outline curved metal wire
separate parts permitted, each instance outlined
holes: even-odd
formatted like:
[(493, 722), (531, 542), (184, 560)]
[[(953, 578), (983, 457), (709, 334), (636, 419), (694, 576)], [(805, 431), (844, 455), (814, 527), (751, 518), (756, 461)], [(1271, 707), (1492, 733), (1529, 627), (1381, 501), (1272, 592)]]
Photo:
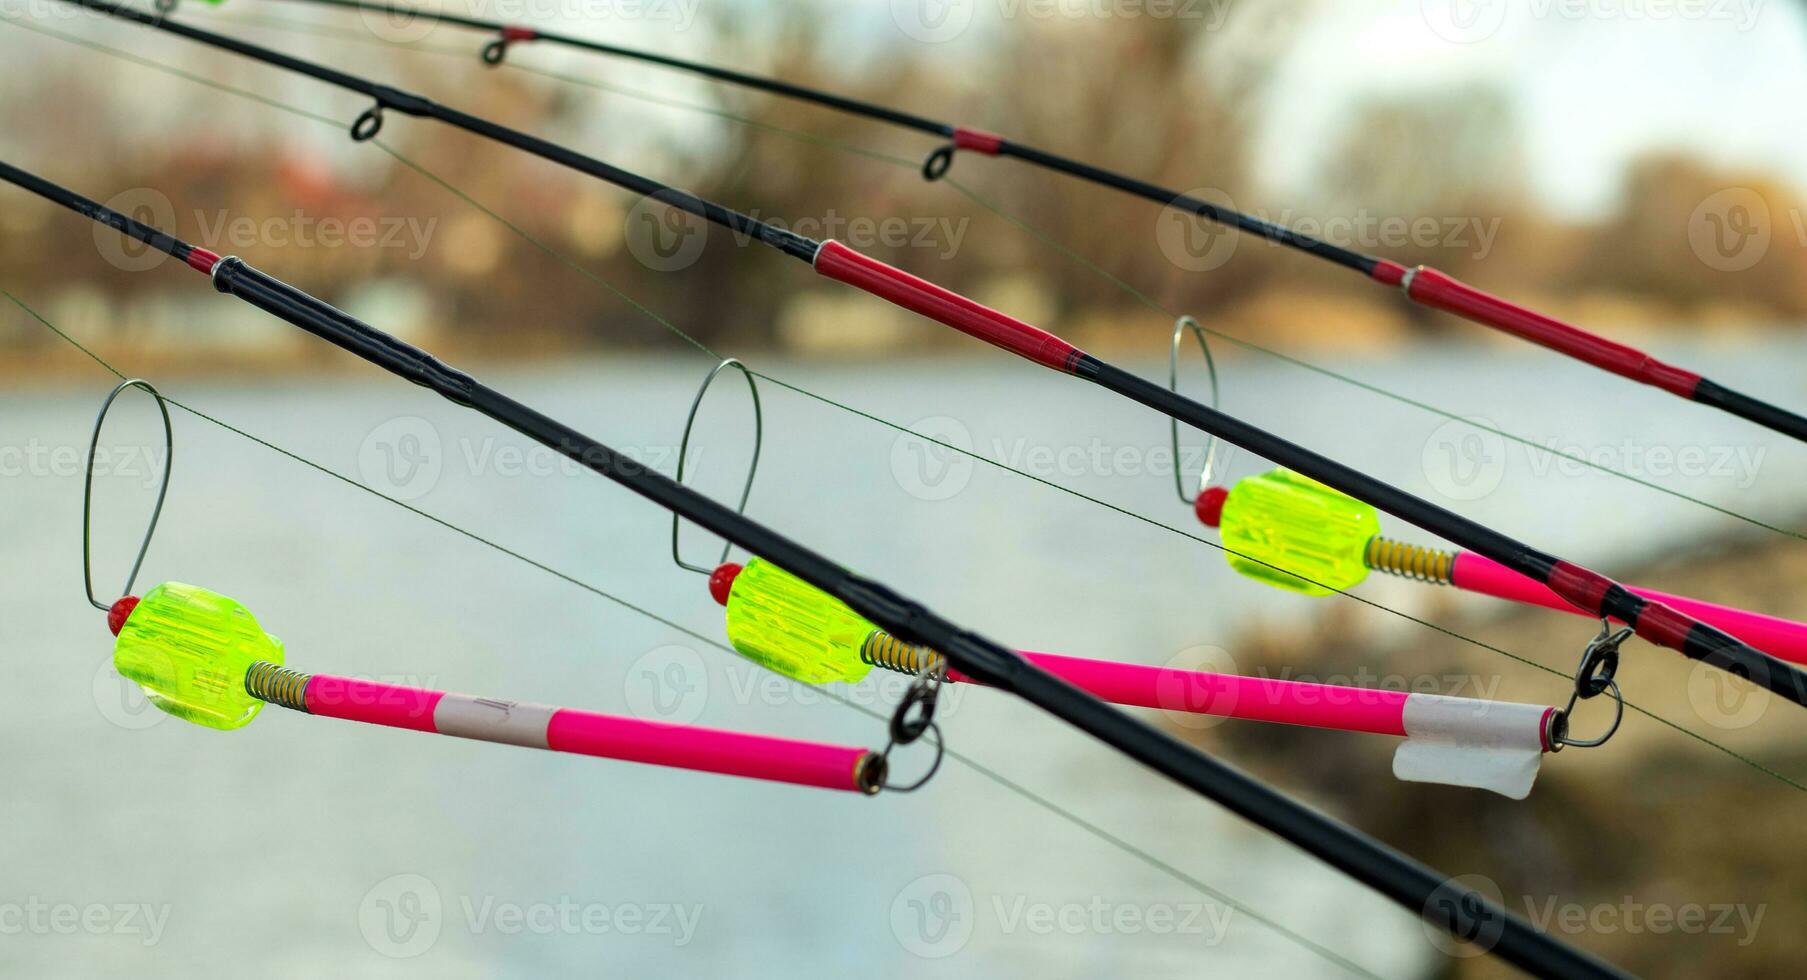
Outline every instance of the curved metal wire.
[(167, 494), (173, 462), (173, 428), (164, 398), (150, 382), (140, 379), (128, 379), (116, 386), (105, 399), (96, 418), (88, 450), (84, 475), (82, 524), (83, 570), (84, 589), (88, 600), (97, 610), (108, 611), (111, 607), (95, 598), (92, 581), (91, 538), (92, 488), (95, 457), (103, 425), (110, 409), (117, 397), (128, 388), (140, 388), (154, 398), (161, 416), (165, 435), (165, 453), (162, 478), (147, 529), (120, 595), (130, 595), (156, 529)]
[[(751, 395), (755, 428), (752, 455), (746, 479), (736, 509), (744, 513), (755, 478), (763, 443), (763, 417), (756, 380), (747, 367), (735, 358), (727, 358), (714, 367), (702, 382), (689, 409), (680, 444), (675, 479), (682, 483), (690, 438), (702, 402), (714, 380), (725, 370), (731, 367), (741, 372), (746, 381)], [(672, 519), (671, 554), (673, 560), (680, 568), (706, 575), (713, 574), (714, 568), (689, 564), (681, 558), (679, 544), (680, 520), (674, 512)], [(732, 547), (731, 543), (724, 543), (718, 565), (726, 561)]]
[[(1216, 410), (1219, 406), (1219, 389), (1216, 365), (1202, 326), (1191, 315), (1183, 315), (1176, 320), (1170, 344), (1170, 368), (1169, 387), (1178, 393), (1178, 360), (1182, 335), (1188, 329), (1193, 331), (1205, 359), (1210, 386), (1209, 406)], [(1170, 442), (1173, 458), (1176, 491), (1183, 505), (1192, 506), (1198, 494), (1206, 489), (1219, 463), (1218, 456), (1222, 443), (1216, 436), (1209, 436), (1197, 488), (1192, 494), (1188, 495), (1182, 470), (1177, 420), (1170, 418)]]
[(907, 784), (893, 782), (887, 778), (881, 787), (885, 792), (900, 793), (913, 792), (928, 784), (938, 772), (945, 755), (945, 742), (935, 718), (940, 690), (946, 682), (948, 667), (945, 659), (937, 655), (926, 659), (888, 722), (888, 741), (880, 756), (889, 771), (891, 753), (898, 747), (912, 744), (926, 736), (931, 736), (934, 753), (930, 766), (919, 778)]
[(1616, 681), (1608, 680), (1602, 690), (1611, 694), (1615, 709), (1615, 715), (1611, 725), (1600, 736), (1584, 740), (1571, 737), (1569, 726), (1573, 703), (1553, 718), (1549, 740), (1552, 751), (1558, 751), (1565, 746), (1581, 748), (1596, 747), (1604, 744), (1614, 736), (1621, 725), (1624, 717), (1625, 703)]
[[(1581, 748), (1601, 746), (1610, 740), (1622, 723), (1624, 714), (1624, 699), (1614, 676), (1619, 664), (1620, 645), (1635, 632), (1630, 626), (1617, 628), (1608, 620), (1602, 618), (1600, 631), (1586, 646), (1575, 676), (1575, 685), (1567, 704), (1553, 720), (1549, 738), (1552, 752), (1567, 746)], [(1569, 721), (1578, 702), (1595, 697), (1602, 693), (1610, 693), (1615, 704), (1615, 717), (1610, 727), (1597, 738), (1583, 740), (1569, 737)]]

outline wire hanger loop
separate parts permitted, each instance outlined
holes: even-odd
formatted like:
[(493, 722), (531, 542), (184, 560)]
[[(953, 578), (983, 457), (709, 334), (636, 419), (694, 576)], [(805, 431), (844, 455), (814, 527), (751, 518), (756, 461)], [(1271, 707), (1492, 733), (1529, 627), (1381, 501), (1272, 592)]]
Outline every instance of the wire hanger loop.
[[(1178, 364), (1182, 337), (1189, 328), (1194, 334), (1205, 360), (1210, 387), (1209, 405), (1214, 410), (1219, 407), (1219, 385), (1216, 365), (1203, 327), (1191, 315), (1182, 315), (1176, 320), (1170, 343), (1169, 387), (1178, 393)], [(1172, 454), (1176, 492), (1184, 505), (1192, 506), (1197, 498), (1208, 486), (1222, 462), (1219, 458), (1222, 441), (1214, 435), (1208, 438), (1196, 491), (1189, 495), (1186, 489), (1181, 457), (1177, 420), (1170, 418), (1170, 443)]]
[(93, 607), (102, 611), (110, 611), (111, 605), (96, 599), (92, 582), (92, 493), (95, 458), (103, 426), (111, 407), (119, 395), (131, 388), (138, 388), (153, 396), (160, 414), (165, 436), (165, 451), (162, 477), (148, 525), (120, 596), (130, 595), (156, 529), (166, 500), (173, 463), (173, 429), (165, 400), (153, 384), (142, 379), (128, 379), (117, 385), (104, 400), (95, 421), (85, 464), (84, 475), (82, 520), (83, 580), (86, 597)]
[[(746, 381), (752, 401), (754, 433), (751, 459), (736, 510), (744, 513), (756, 475), (763, 444), (763, 414), (755, 376), (743, 363), (734, 358), (727, 358), (715, 366), (704, 379), (689, 408), (680, 443), (675, 479), (682, 484), (693, 427), (703, 401), (715, 379), (726, 370), (731, 368), (740, 372)], [(706, 575), (712, 574), (715, 568), (698, 566), (685, 562), (681, 557), (679, 545), (680, 520), (675, 511), (672, 518), (671, 557), (680, 568)], [(726, 562), (732, 547), (731, 543), (724, 543), (717, 565)]]

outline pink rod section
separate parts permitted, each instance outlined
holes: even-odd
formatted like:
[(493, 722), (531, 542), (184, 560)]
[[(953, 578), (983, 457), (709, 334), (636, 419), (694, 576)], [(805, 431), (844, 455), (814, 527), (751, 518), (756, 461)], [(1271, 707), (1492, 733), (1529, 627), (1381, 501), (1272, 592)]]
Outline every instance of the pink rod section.
[(862, 764), (871, 753), (865, 749), (682, 725), (668, 724), (555, 707), (482, 698), (316, 673), (309, 681), (304, 695), (309, 713), (333, 718), (612, 759), (853, 792), (871, 791), (860, 783)]
[[(1024, 658), (1083, 690), (1111, 703), (1328, 729), (1404, 736), (1403, 711), (1409, 695), (1403, 692), (1241, 676), (1097, 660), (1025, 651)], [(957, 671), (951, 671), (950, 679), (971, 681)]]
[[(1759, 650), (1786, 661), (1807, 664), (1807, 624), (1801, 623), (1651, 590), (1631, 587), (1629, 591), (1661, 603), (1725, 631)], [(1582, 611), (1539, 583), (1486, 558), (1470, 552), (1458, 553), (1451, 572), (1452, 584), (1459, 588), (1500, 598), (1585, 615)]]

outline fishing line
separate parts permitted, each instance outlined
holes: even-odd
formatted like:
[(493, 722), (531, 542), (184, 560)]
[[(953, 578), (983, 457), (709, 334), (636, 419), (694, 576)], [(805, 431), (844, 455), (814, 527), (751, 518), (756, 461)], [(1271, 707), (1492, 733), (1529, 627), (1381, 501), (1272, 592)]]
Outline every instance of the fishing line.
[[(1599, 461), (1469, 417), (1207, 325), (1200, 328), (1214, 338), (1461, 425), (1511, 441), (1534, 453), (1541, 453), (1675, 498), (1773, 533), (1807, 541), (1807, 535), (1631, 474)], [(800, 142), (882, 162), (916, 173), (918, 161), (739, 115), (733, 112), (507, 60), (501, 66), (532, 75), (672, 108), (705, 114), (752, 128), (772, 132)], [(957, 179), (946, 177), (941, 182), (1044, 244), (1150, 309), (1173, 321), (1183, 316), (1038, 228), (1000, 206)], [(236, 11), (226, 14), (203, 8), (224, 22), (350, 41), (370, 46), (418, 50), (437, 55), (468, 59), (469, 49), (432, 45), (422, 41), (391, 40), (328, 25), (305, 23)], [(973, 455), (970, 451), (948, 447), (964, 455)], [(828, 404), (845, 407), (826, 398)]]
[[(1132, 519), (1250, 561), (1261, 562), (1260, 557), (1244, 555), (1211, 540), (1112, 503), (1063, 486), (1045, 478), (914, 432), (903, 426), (755, 370), (755, 376), (803, 396), (843, 410), (887, 428), (922, 439)], [(372, 143), (543, 251), (648, 316), (701, 351), (719, 357), (713, 350), (596, 274), (541, 241), (426, 168), (376, 138)], [(22, 27), (183, 78), (338, 128), (340, 121), (269, 99), (103, 45), (23, 23), (16, 24)], [(1363, 604), (1573, 683), (1575, 676), (1432, 622), (1339, 588), (1324, 587)], [(1697, 732), (1627, 701), (1627, 708), (1723, 753), (1748, 767), (1805, 793), (1807, 786)]]
[[(300, 0), (312, 6), (369, 11), (486, 32), (497, 36), (481, 52), (485, 64), (502, 64), (509, 44), (536, 41), (661, 66), (817, 105), (947, 140), (923, 161), (921, 174), (930, 181), (944, 177), (957, 150), (1016, 158), (1037, 167), (1120, 191), (1239, 230), (1355, 271), (1379, 285), (1398, 287), (1410, 300), (1542, 346), (1620, 376), (1726, 412), (1802, 441), (1807, 441), (1807, 418), (1718, 384), (1694, 372), (1658, 361), (1644, 352), (1487, 293), (1425, 265), (1409, 268), (1391, 260), (1365, 255), (1260, 218), (974, 128), (950, 124), (813, 88), (715, 66), (502, 22), (424, 10), (393, 3), (367, 3), (362, 0)], [(105, 7), (81, 0), (67, 0), (98, 10)], [(172, 10), (177, 0), (167, 0), (163, 10)]]
[[(1726, 633), (1655, 600), (1640, 596), (1600, 573), (1529, 546), (1509, 536), (1231, 416), (1216, 411), (1099, 358), (1053, 334), (891, 266), (832, 239), (818, 241), (544, 139), (420, 96), (310, 61), (99, 0), (63, 0), (69, 4), (242, 55), (364, 96), (373, 103), (351, 126), (352, 139), (363, 142), (377, 135), (387, 110), (428, 119), (519, 149), (694, 215), (810, 264), (812, 271), (1056, 371), (1098, 385), (1368, 503), (1543, 584), (1580, 609), (1629, 624), (1644, 639), (1745, 678), (1795, 704), (1807, 708), (1807, 675)], [(1000, 646), (974, 642), (966, 654), (978, 659), (964, 666), (957, 651), (936, 647), (963, 669), (989, 662), (1018, 671), (1024, 662)], [(456, 401), (466, 380), (391, 357), (390, 364), (418, 382), (436, 386)], [(495, 403), (496, 416), (538, 425), (543, 421), (508, 400)], [(245, 287), (272, 305), (284, 301), (266, 292), (274, 287), (254, 277)], [(1019, 678), (1037, 692), (1046, 677), (1031, 670)], [(1084, 699), (1067, 701), (1075, 712), (1093, 712), (1096, 703)], [(1061, 703), (1071, 689), (1048, 690), (1049, 704)], [(900, 633), (906, 641), (937, 644), (904, 628)], [(666, 491), (657, 481), (640, 482), (649, 491)], [(1122, 743), (1131, 747), (1148, 733), (1137, 732)], [(963, 642), (971, 638), (953, 630), (947, 641)], [(1413, 276), (1440, 281), (1422, 266)], [(382, 354), (359, 340), (354, 349)], [(885, 596), (871, 592), (858, 598), (883, 601)], [(1260, 222), (1276, 236), (1292, 234)], [(842, 573), (824, 564), (825, 577)], [(1677, 373), (1659, 365), (1666, 378)]]
[[(235, 297), (376, 366), (547, 446), (634, 494), (770, 560), (905, 642), (933, 648), (952, 667), (984, 684), (1010, 692), (1176, 782), (1258, 824), (1455, 936), (1475, 936), (1488, 929), (1490, 953), (1532, 972), (1621, 977), (1619, 970), (1544, 932), (1487, 898), (1355, 829), (1324, 816), (1144, 722), (1120, 712), (1039, 669), (1006, 648), (939, 616), (928, 608), (624, 456), (599, 441), (538, 412), (432, 356), (232, 256), (216, 256), (50, 182), (7, 165), (0, 165), (5, 180), (182, 260), (209, 278), (216, 291)], [(382, 101), (422, 108), (412, 97), (380, 96)]]
[[(736, 663), (747, 663), (800, 689), (805, 685), (737, 654), (730, 645), (494, 540), (377, 489), (166, 394), (162, 400), (188, 414), (352, 488), (382, 500), (478, 544), (654, 622), (729, 656)], [(1377, 975), (1154, 855), (954, 748), (946, 746), (944, 755), (990, 782), (1060, 818), (1084, 832), (1210, 898), (1220, 901), (1309, 951), (1357, 975), (1378, 979)], [(26, 314), (119, 380), (128, 380), (124, 373), (1, 285), (0, 294)], [(879, 722), (888, 721), (888, 716), (831, 689), (811, 688), (827, 700)]]

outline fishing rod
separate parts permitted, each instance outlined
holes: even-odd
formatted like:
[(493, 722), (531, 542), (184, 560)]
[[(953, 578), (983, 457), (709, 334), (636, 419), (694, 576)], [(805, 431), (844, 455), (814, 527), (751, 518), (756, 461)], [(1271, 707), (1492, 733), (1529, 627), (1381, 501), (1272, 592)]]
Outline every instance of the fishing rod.
[[(951, 141), (926, 158), (922, 175), (932, 181), (946, 174), (958, 149), (1011, 158), (1152, 201), (1356, 271), (1380, 285), (1399, 288), (1410, 300), (1540, 345), (1612, 373), (1718, 409), (1799, 440), (1807, 441), (1807, 417), (1726, 387), (1689, 370), (1659, 360), (1644, 352), (1485, 292), (1424, 264), (1412, 267), (1348, 249), (1241, 212), (977, 129), (946, 123), (817, 89), (702, 63), (483, 18), (422, 10), (402, 4), (359, 0), (291, 0), (314, 6), (376, 12), (495, 34), (482, 50), (482, 61), (491, 66), (502, 64), (512, 43), (539, 42), (665, 67), (817, 105)], [(159, 10), (174, 10), (176, 0), (159, 1)]]
[[(655, 504), (752, 553), (762, 555), (904, 641), (935, 650), (949, 666), (986, 685), (1017, 696), (1204, 797), (1273, 832), (1457, 937), (1489, 936), (1490, 950), (1525, 970), (1544, 976), (1613, 977), (1625, 974), (1589, 954), (1542, 932), (1486, 897), (1350, 827), (1321, 814), (1188, 745), (1114, 709), (1029, 663), (1017, 654), (951, 622), (875, 580), (853, 573), (830, 559), (476, 380), (429, 354), (231, 256), (222, 257), (1, 161), (0, 178), (174, 257), (209, 278), (213, 287), (536, 441)], [(917, 723), (932, 722), (933, 696), (921, 700)], [(911, 702), (906, 697), (892, 723), (894, 739)]]
[(127, 594), (109, 607), (108, 624), (117, 637), (113, 662), (121, 675), (141, 686), (147, 698), (165, 712), (206, 727), (231, 731), (252, 722), (265, 703), (320, 717), (558, 752), (874, 795), (885, 787), (886, 757), (868, 749), (644, 720), (557, 707), (416, 688), (344, 676), (304, 672), (284, 666), (281, 641), (264, 633), (243, 605), (216, 592), (177, 582), (164, 582), (140, 597)]
[[(1536, 580), (1590, 615), (1626, 623), (1637, 636), (1745, 678), (1798, 705), (1807, 706), (1807, 675), (1709, 625), (1657, 601), (1637, 595), (1606, 576), (1538, 550), (1501, 533), (1103, 361), (1055, 335), (868, 256), (833, 239), (817, 241), (531, 135), (391, 87), (260, 46), (100, 0), (62, 0), (67, 3), (186, 38), (323, 81), (374, 100), (350, 127), (353, 140), (369, 140), (381, 129), (385, 109), (431, 119), (529, 153), (673, 206), (811, 264), (816, 272), (1050, 368), (1090, 382), (1319, 481)], [(1588, 647), (1576, 686), (1597, 695), (1605, 686), (1592, 672), (1616, 662), (1617, 640), (1600, 649)]]
[[(173, 428), (164, 395), (147, 380), (126, 378), (106, 396), (96, 418), (84, 468), (82, 535), (83, 588), (89, 605), (107, 614), (107, 625), (116, 638), (112, 660), (119, 675), (138, 684), (148, 700), (167, 714), (216, 730), (238, 730), (253, 721), (266, 703), (323, 717), (530, 748), (873, 795), (882, 790), (906, 790), (886, 782), (891, 745), (883, 752), (761, 735), (655, 722), (557, 707), (423, 689), (336, 675), (306, 673), (284, 666), (285, 644), (265, 631), (246, 607), (224, 594), (178, 582), (163, 582), (139, 598), (133, 589), (162, 515), (173, 470)], [(107, 604), (96, 597), (92, 571), (93, 481), (102, 428), (117, 398), (135, 388), (154, 398), (165, 435), (165, 462), (151, 514), (119, 599)]]
[[(1241, 479), (1230, 487), (1209, 486), (1198, 496), (1195, 510), (1202, 524), (1220, 529), (1229, 565), (1241, 574), (1273, 586), (1310, 595), (1325, 595), (1355, 587), (1372, 571), (1577, 614), (1584, 613), (1542, 584), (1473, 552), (1436, 549), (1384, 537), (1374, 508), (1299, 474), (1280, 469)], [(1700, 619), (1779, 659), (1807, 664), (1807, 624), (1662, 592), (1629, 586), (1630, 591)]]
[[(1403, 738), (1394, 755), (1393, 772), (1401, 780), (1487, 789), (1517, 800), (1529, 795), (1543, 755), (1570, 745), (1588, 747), (1603, 744), (1618, 727), (1617, 719), (1605, 736), (1584, 740), (1569, 736), (1569, 708), (1246, 676), (1020, 651), (1024, 660), (1109, 703), (1202, 715)], [(875, 668), (913, 675), (944, 670), (947, 682), (983, 683), (956, 669), (946, 669), (938, 652), (897, 639), (836, 600), (756, 556), (745, 563), (722, 563), (709, 577), (710, 594), (725, 608), (725, 630), (734, 649), (751, 661), (803, 683), (860, 682)]]
[[(1144, 665), (1019, 650), (1024, 659), (1106, 702), (1196, 715), (1401, 737), (1393, 758), (1393, 774), (1402, 780), (1479, 788), (1521, 800), (1530, 792), (1544, 753), (1605, 744), (1618, 729), (1625, 707), (1614, 686), (1615, 715), (1611, 727), (1598, 738), (1578, 739), (1569, 732), (1575, 700), (1565, 708)], [(733, 546), (724, 543), (714, 568), (686, 561), (681, 553), (680, 520), (672, 517), (671, 558), (675, 567), (707, 577), (709, 595), (725, 608), (724, 627), (732, 649), (751, 662), (801, 684), (859, 683), (877, 669), (917, 676), (933, 675), (949, 683), (976, 683), (974, 679), (946, 666), (937, 652), (899, 640), (839, 602), (756, 555), (743, 564), (729, 561)], [(708, 372), (692, 401), (678, 444), (675, 479), (682, 483), (699, 410), (716, 379), (731, 368), (742, 373), (751, 400), (753, 425), (750, 457), (737, 508), (744, 513), (759, 467), (765, 428), (757, 379), (741, 361), (728, 357)]]

